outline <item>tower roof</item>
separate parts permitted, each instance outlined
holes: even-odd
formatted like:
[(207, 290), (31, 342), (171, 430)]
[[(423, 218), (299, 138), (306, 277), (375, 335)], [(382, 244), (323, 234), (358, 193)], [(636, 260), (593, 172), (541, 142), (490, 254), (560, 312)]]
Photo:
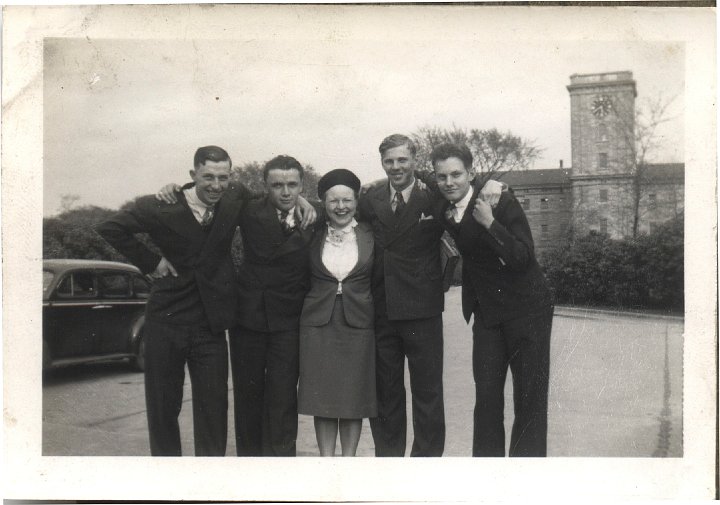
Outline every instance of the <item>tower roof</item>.
[(571, 84), (567, 86), (568, 91), (572, 93), (573, 91), (591, 88), (606, 87), (614, 87), (626, 85), (632, 86), (634, 96), (637, 96), (636, 83), (633, 78), (632, 71), (619, 71), (588, 74), (572, 74), (570, 77)]

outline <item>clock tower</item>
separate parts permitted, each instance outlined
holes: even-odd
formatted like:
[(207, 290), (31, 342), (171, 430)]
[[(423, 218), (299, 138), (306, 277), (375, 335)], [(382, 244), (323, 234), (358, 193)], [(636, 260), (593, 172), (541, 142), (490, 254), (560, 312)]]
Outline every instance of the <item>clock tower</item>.
[(632, 209), (626, 208), (629, 194), (632, 190), (632, 174), (634, 162), (634, 122), (636, 85), (630, 70), (592, 74), (575, 74), (570, 77), (570, 83), (567, 87), (571, 102), (571, 142), (572, 170), (571, 181), (573, 192), (574, 210), (573, 225), (579, 231), (595, 230), (613, 237), (622, 237), (628, 234), (628, 226), (632, 226)]
[(625, 174), (631, 171), (633, 156), (634, 132), (634, 118), (636, 87), (631, 71), (621, 71), (596, 74), (575, 74), (570, 77), (571, 84), (567, 86), (570, 95), (571, 105), (572, 168), (576, 176), (603, 174)]

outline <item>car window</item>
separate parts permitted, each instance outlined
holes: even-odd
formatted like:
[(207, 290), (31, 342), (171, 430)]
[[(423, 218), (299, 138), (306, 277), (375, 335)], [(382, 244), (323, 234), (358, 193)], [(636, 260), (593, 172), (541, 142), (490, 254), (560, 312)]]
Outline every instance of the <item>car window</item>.
[(136, 297), (138, 298), (147, 299), (149, 296), (151, 288), (149, 282), (145, 280), (142, 276), (134, 275), (133, 278), (133, 289)]
[(43, 293), (45, 294), (49, 288), (55, 276), (54, 272), (47, 270), (43, 270)]
[(106, 272), (98, 275), (99, 282), (103, 298), (128, 298), (131, 296), (130, 283), (130, 274), (112, 272)]
[(57, 290), (57, 296), (65, 298), (93, 298), (97, 297), (97, 288), (95, 282), (95, 278), (93, 273), (88, 271), (80, 271), (67, 274), (60, 283)]

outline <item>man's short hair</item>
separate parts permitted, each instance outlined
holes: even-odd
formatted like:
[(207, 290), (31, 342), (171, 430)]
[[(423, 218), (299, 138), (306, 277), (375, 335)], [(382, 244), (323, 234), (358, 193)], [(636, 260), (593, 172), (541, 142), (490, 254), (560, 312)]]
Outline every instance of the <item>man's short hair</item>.
[(232, 168), (232, 162), (228, 153), (220, 147), (211, 145), (198, 148), (194, 156), (194, 166), (198, 167), (205, 164), (208, 161), (219, 162), (228, 161)]
[(403, 146), (407, 146), (412, 155), (415, 156), (417, 152), (416, 146), (412, 139), (405, 135), (399, 134), (393, 134), (383, 139), (379, 147), (379, 151), (382, 157), (387, 150), (393, 148)]
[(304, 177), (304, 170), (302, 165), (293, 157), (285, 155), (280, 155), (273, 158), (266, 163), (263, 168), (263, 180), (267, 181), (269, 171), (274, 169), (289, 170), (294, 169), (298, 171), (301, 179)]
[(460, 159), (463, 163), (466, 170), (470, 171), (473, 167), (473, 156), (469, 148), (465, 144), (447, 143), (443, 143), (434, 148), (431, 154), (431, 162), (434, 168), (437, 161), (442, 161), (454, 157)]

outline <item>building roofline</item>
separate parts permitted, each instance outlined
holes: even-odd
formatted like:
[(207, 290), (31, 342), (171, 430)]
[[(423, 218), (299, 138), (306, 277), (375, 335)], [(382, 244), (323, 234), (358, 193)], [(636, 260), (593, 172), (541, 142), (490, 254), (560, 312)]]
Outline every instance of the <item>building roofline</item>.
[[(571, 83), (565, 87), (570, 92), (582, 89), (604, 87), (631, 86), (635, 97), (637, 97), (636, 82), (633, 78), (632, 71), (626, 70), (606, 72), (579, 74), (572, 74), (570, 77)], [(613, 78), (608, 78), (605, 76), (613, 76)]]
[(597, 76), (603, 75), (622, 74), (628, 74), (632, 75), (632, 70), (618, 70), (616, 71), (601, 72), (591, 73), (575, 73), (570, 75), (570, 78), (582, 77)]

